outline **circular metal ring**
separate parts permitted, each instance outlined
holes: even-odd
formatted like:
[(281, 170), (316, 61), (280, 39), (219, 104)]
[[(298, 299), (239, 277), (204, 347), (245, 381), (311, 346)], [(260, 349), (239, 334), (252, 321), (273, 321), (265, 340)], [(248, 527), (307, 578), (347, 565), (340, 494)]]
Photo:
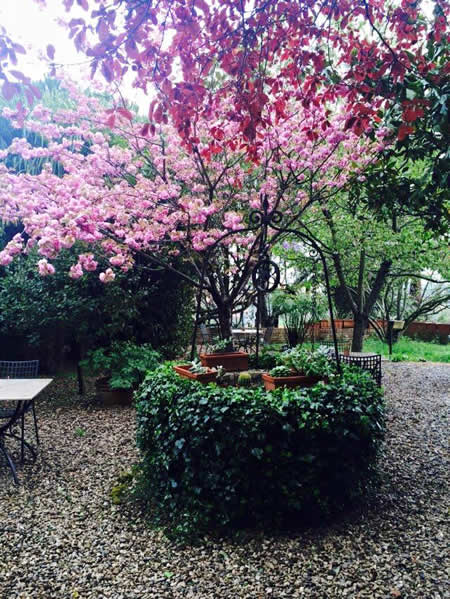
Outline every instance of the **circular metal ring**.
[(255, 210), (251, 211), (249, 215), (249, 220), (252, 225), (258, 226), (262, 224), (263, 220), (263, 214), (261, 211), (255, 209)]
[(276, 210), (274, 210), (270, 215), (270, 223), (273, 224), (280, 224), (283, 219), (283, 215), (280, 211)]
[(269, 293), (273, 291), (278, 287), (280, 280), (280, 271), (278, 266), (274, 261), (270, 260), (268, 256), (264, 254), (255, 266), (252, 273), (252, 279), (254, 287), (259, 291)]

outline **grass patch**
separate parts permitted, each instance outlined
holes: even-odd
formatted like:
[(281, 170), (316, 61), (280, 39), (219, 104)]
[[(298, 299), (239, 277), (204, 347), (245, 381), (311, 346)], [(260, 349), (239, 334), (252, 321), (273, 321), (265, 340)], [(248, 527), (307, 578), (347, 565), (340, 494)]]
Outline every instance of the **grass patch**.
[[(416, 340), (403, 336), (397, 343), (393, 345), (393, 360), (404, 361), (424, 361), (450, 363), (450, 345), (441, 344)], [(378, 353), (388, 357), (389, 352), (389, 348), (388, 344), (382, 342), (376, 338), (369, 338), (364, 343), (363, 351)]]

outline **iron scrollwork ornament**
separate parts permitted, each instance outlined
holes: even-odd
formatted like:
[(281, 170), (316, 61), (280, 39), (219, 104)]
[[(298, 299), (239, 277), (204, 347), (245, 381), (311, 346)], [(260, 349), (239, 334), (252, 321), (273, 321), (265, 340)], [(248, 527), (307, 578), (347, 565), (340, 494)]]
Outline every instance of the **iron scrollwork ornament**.
[(278, 287), (280, 280), (280, 271), (278, 265), (265, 254), (259, 260), (255, 266), (252, 273), (252, 279), (255, 289), (261, 292), (268, 293), (272, 292)]

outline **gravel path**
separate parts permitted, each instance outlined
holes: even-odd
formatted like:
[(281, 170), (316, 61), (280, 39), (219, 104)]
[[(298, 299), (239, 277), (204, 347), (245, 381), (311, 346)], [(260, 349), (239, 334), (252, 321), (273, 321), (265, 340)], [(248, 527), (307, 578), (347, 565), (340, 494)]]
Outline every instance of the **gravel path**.
[(382, 460), (383, 484), (370, 506), (329, 527), (286, 536), (254, 535), (241, 543), (205, 541), (201, 546), (182, 548), (172, 545), (159, 533), (148, 529), (140, 518), (133, 520), (123, 507), (111, 505), (109, 493), (119, 474), (138, 458), (134, 446), (134, 416), (132, 408), (103, 409), (70, 401), (75, 383), (69, 379), (52, 383), (47, 400), (40, 407), (41, 452), (37, 462), (19, 470), (23, 485), (16, 489), (4, 463), (0, 461), (0, 595), (1, 599), (36, 598), (78, 599), (215, 598), (232, 599), (295, 598), (320, 599), (337, 597), (442, 599), (449, 596), (447, 552), (447, 427), (450, 366), (442, 364), (398, 363), (384, 365), (388, 410), (388, 432)]

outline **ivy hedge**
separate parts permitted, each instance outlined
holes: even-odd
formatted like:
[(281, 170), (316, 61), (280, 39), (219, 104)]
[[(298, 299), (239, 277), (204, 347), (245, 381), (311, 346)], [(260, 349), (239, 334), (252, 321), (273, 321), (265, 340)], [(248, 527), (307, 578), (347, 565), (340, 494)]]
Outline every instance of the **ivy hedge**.
[(282, 525), (294, 518), (327, 515), (360, 497), (374, 472), (378, 448), (384, 432), (384, 407), (382, 393), (366, 373), (346, 368), (342, 378), (304, 390), (283, 389), (268, 393), (261, 388), (223, 388), (213, 384), (205, 385), (179, 377), (166, 364), (147, 376), (136, 397), (138, 446), (143, 454), (137, 484), (150, 504), (152, 521), (176, 537), (193, 537), (212, 530), (230, 531), (236, 527)]

